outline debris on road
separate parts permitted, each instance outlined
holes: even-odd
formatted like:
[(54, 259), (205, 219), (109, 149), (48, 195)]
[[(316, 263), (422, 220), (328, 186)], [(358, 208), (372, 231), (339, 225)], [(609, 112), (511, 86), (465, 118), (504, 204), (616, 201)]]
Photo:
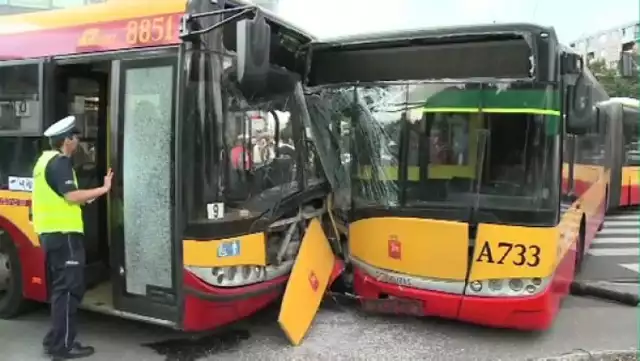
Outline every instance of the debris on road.
[(640, 351), (636, 350), (629, 350), (617, 351), (613, 350), (609, 351), (597, 351), (575, 350), (569, 353), (558, 356), (534, 359), (530, 359), (529, 361), (635, 361), (640, 360)]

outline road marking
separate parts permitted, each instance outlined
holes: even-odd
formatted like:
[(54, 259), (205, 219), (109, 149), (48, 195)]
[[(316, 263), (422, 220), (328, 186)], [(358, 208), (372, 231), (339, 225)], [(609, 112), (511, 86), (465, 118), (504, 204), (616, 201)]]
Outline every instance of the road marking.
[(607, 221), (608, 220), (636, 220), (640, 222), (640, 214), (636, 213), (631, 213), (633, 214), (617, 214), (606, 216)]
[(633, 244), (640, 245), (640, 240), (637, 238), (633, 237), (612, 237), (610, 238), (596, 238), (590, 243), (593, 244)]
[(620, 221), (616, 219), (607, 219), (605, 218), (604, 226), (605, 228), (610, 227), (636, 227), (636, 229), (640, 226), (640, 222), (630, 221)]
[(599, 248), (597, 249), (591, 249), (587, 252), (593, 256), (636, 256), (636, 257), (640, 256), (640, 249), (636, 248)]
[(614, 234), (635, 235), (640, 235), (639, 230), (638, 228), (617, 228), (605, 227), (597, 234), (600, 235)]
[(631, 264), (620, 264), (620, 266), (621, 266), (628, 269), (633, 271), (637, 273), (640, 273), (640, 264), (638, 263), (635, 263)]

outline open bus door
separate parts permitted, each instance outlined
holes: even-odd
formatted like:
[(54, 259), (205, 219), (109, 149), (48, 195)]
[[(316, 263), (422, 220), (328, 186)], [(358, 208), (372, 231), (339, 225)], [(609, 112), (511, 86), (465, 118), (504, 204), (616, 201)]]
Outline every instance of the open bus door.
[(74, 166), (81, 188), (99, 187), (108, 168), (112, 168), (115, 174), (112, 189), (109, 195), (83, 207), (87, 261), (85, 277), (87, 291), (81, 307), (96, 311), (171, 326), (178, 326), (179, 312), (178, 281), (180, 262), (176, 248), (182, 243), (175, 235), (174, 208), (173, 140), (174, 102), (176, 87), (176, 51), (160, 52), (132, 53), (125, 58), (117, 55), (106, 56), (96, 55), (61, 57), (47, 61), (44, 68), (45, 86), (45, 106), (48, 124), (67, 115), (76, 116), (76, 126), (81, 133), (78, 152), (74, 156)]
[(175, 142), (173, 127), (174, 122), (177, 67), (177, 55), (172, 51), (161, 56), (146, 53), (132, 59), (113, 61), (111, 71), (111, 139), (109, 150), (114, 177), (112, 189), (109, 196), (109, 219), (114, 306), (118, 310), (175, 324), (179, 322), (180, 298), (178, 294), (181, 276), (181, 241), (176, 230), (176, 206), (174, 185), (178, 176), (173, 170)]

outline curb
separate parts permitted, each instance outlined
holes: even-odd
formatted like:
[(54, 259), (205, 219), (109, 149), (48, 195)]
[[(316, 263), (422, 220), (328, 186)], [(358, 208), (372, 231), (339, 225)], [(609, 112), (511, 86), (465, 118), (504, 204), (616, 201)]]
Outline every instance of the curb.
[(640, 350), (619, 350), (597, 351), (590, 351), (579, 349), (577, 349), (559, 356), (530, 359), (527, 361), (633, 361), (640, 360)]

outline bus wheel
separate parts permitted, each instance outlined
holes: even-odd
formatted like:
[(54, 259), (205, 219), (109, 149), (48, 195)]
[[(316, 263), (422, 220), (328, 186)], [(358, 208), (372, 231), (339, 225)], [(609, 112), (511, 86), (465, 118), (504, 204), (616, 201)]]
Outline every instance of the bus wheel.
[(583, 214), (581, 221), (578, 240), (578, 244), (576, 246), (575, 270), (574, 273), (577, 275), (581, 271), (583, 263), (584, 257), (584, 243), (586, 228), (586, 224), (584, 215)]
[(26, 302), (23, 297), (22, 292), (21, 269), (16, 248), (6, 233), (0, 230), (0, 318), (6, 319), (18, 316), (21, 312)]

